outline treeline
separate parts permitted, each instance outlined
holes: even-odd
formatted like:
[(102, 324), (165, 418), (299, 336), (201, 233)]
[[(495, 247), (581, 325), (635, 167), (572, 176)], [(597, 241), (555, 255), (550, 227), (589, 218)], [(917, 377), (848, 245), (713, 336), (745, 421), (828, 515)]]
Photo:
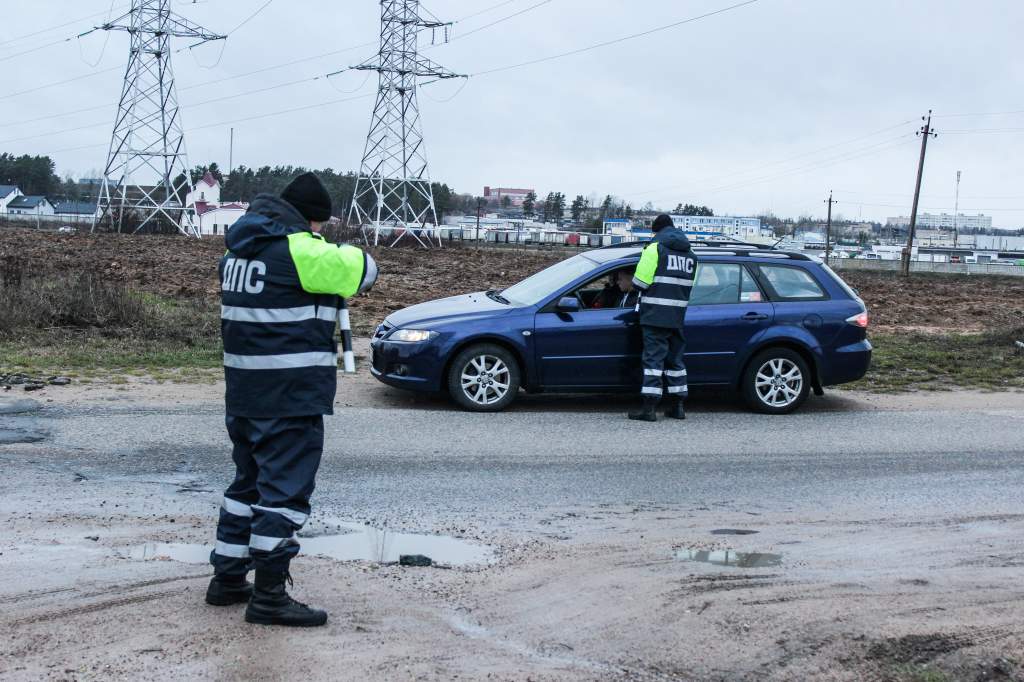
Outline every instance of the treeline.
[(33, 195), (54, 196), (62, 191), (62, 182), (55, 172), (56, 166), (53, 160), (47, 156), (31, 156), (27, 155), (17, 156), (3, 152), (0, 156), (0, 185), (16, 185), (25, 195)]
[[(336, 217), (347, 217), (353, 199), (357, 177), (354, 172), (339, 172), (332, 169), (311, 169), (293, 166), (265, 166), (258, 168), (240, 166), (225, 174), (215, 162), (210, 164), (195, 167), (191, 173), (193, 183), (197, 183), (208, 171), (222, 184), (221, 201), (251, 202), (260, 193), (279, 194), (295, 176), (312, 170), (320, 177), (331, 196)], [(435, 204), (440, 219), (446, 213), (475, 211), (475, 201), (472, 195), (458, 195), (445, 183), (431, 182)], [(423, 200), (418, 197), (409, 197), (414, 209), (421, 209)]]

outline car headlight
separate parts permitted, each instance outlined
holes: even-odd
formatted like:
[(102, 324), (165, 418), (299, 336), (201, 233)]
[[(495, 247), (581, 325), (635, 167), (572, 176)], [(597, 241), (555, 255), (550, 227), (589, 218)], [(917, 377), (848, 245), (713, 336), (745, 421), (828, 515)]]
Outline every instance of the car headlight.
[(437, 332), (424, 330), (406, 329), (399, 329), (386, 339), (390, 341), (407, 342), (414, 343), (427, 341), (437, 336)]

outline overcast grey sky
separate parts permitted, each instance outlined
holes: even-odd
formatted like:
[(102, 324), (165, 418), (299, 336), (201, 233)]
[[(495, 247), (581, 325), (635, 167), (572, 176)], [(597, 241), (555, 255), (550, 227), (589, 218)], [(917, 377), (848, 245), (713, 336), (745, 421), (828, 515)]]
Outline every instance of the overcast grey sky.
[[(648, 201), (668, 209), (680, 202), (708, 204), (719, 214), (823, 215), (828, 189), (835, 189), (840, 215), (878, 219), (908, 213), (919, 147), (913, 133), (930, 107), (940, 136), (929, 146), (922, 210), (952, 210), (956, 170), (962, 170), (961, 211), (992, 214), (998, 227), (1024, 227), (1024, 54), (1020, 49), (1024, 4), (1018, 0), (759, 0), (751, 5), (638, 39), (560, 59), (468, 79), (440, 83), (420, 91), (431, 175), (462, 192), (481, 193), (485, 184), (589, 195), (615, 194), (638, 206)], [(371, 0), (275, 0), (220, 47), (215, 44), (174, 55), (190, 162), (228, 164), (229, 127), (235, 125), (235, 165), (288, 164), (356, 170), (373, 106), (369, 97), (233, 124), (236, 119), (374, 93), (377, 81), (360, 72), (284, 86), (258, 95), (243, 93), (324, 74), (369, 58), (377, 48), (363, 47), (246, 77), (209, 82), (376, 40), (379, 29), (379, 4)], [(62, 174), (93, 175), (103, 166), (128, 48), (128, 35), (96, 33), (17, 57), (19, 53), (81, 32), (102, 16), (10, 43), (21, 35), (108, 10), (111, 0), (40, 0), (5, 4), (0, 32), (0, 151), (53, 154)], [(736, 4), (732, 0), (512, 0), (502, 6), (457, 23), (452, 43), (430, 49), (429, 57), (460, 73), (474, 73), (568, 51)], [(215, 31), (230, 31), (266, 0), (176, 0), (173, 9)], [(498, 4), (499, 0), (430, 0), (423, 4), (439, 17), (455, 20)], [(5, 95), (74, 77), (76, 82), (12, 97)], [(462, 34), (540, 3), (521, 15), (462, 38)], [(96, 110), (37, 120), (93, 106)]]

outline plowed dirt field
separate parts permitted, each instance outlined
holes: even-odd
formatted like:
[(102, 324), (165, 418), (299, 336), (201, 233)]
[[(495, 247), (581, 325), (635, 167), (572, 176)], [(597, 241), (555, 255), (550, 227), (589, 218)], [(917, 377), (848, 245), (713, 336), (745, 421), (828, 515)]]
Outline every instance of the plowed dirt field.
[[(26, 279), (91, 272), (108, 281), (124, 283), (143, 291), (176, 298), (214, 298), (218, 295), (217, 262), (224, 249), (221, 239), (192, 240), (174, 236), (62, 235), (24, 230), (0, 229), (0, 271), (19, 267)], [(870, 308), (873, 329), (949, 332), (999, 329), (1024, 324), (1024, 278), (939, 275), (918, 275), (906, 280), (889, 273), (846, 271), (842, 277), (859, 292)], [(373, 291), (351, 302), (359, 325), (372, 325), (394, 310), (430, 299), (472, 291), (506, 286), (567, 256), (565, 251), (501, 250), (487, 248), (459, 247), (429, 250), (406, 248), (372, 250), (381, 270), (381, 279)]]

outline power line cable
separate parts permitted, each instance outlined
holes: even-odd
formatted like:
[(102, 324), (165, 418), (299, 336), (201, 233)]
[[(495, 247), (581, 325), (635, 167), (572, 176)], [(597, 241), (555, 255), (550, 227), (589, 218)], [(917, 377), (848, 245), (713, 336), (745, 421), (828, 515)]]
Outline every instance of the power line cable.
[[(376, 42), (368, 42), (301, 58), (239, 74), (211, 80), (179, 88), (181, 92), (251, 76), (286, 67), (376, 45)], [(68, 79), (5, 95), (0, 95), (0, 100), (31, 93), (47, 88), (62, 85), (88, 77), (119, 70), (119, 66), (84, 76)], [(106, 108), (106, 105), (63, 112), (49, 116), (4, 124), (0, 127), (12, 127), (29, 123), (98, 110)], [(295, 80), (277, 86), (240, 93), (235, 96), (243, 96), (290, 85), (318, 80), (323, 77), (332, 77), (349, 70), (343, 70), (317, 76)], [(544, 1), (487, 25), (474, 30), (474, 32), (496, 25), (513, 17), (552, 1)], [(519, 0), (508, 0), (457, 20), (460, 22)], [(247, 23), (271, 3), (268, 2), (235, 28), (236, 30)], [(228, 97), (193, 104), (188, 106), (199, 106), (215, 101), (222, 101)], [(444, 103), (453, 98), (441, 100), (427, 97), (433, 101)], [(348, 94), (347, 92), (332, 86), (336, 91)], [(358, 91), (365, 83), (365, 79), (362, 85), (350, 92)], [(462, 93), (463, 85), (456, 94)], [(59, 131), (53, 134), (70, 131)]]
[[(111, 31), (106, 31), (103, 44), (98, 59), (93, 63), (89, 63), (85, 58), (82, 48), (82, 43), (80, 37), (77, 43), (79, 50), (80, 59), (90, 68), (95, 68), (102, 61), (109, 43), (111, 35)], [(105, 24), (109, 23), (113, 17), (114, 7), (116, 0), (112, 0), (107, 15)]]
[(1010, 132), (1015, 133), (1024, 132), (1024, 127), (1014, 127), (1010, 128), (990, 128), (968, 129), (956, 129), (942, 130), (943, 134), (980, 134), (999, 133)]
[(761, 0), (745, 0), (745, 1), (689, 18), (636, 33), (565, 52), (523, 62), (481, 71), (470, 75), (475, 76), (487, 75), (555, 60), (609, 46), (661, 32), (757, 3)]
[[(38, 30), (34, 32), (0, 42), (0, 46), (9, 44), (55, 30), (78, 24), (93, 18), (107, 14), (112, 14), (112, 10), (109, 12), (100, 12), (93, 14), (49, 28)], [(120, 10), (131, 6), (130, 2), (128, 5), (122, 4), (116, 8)]]
[(268, 0), (254, 12), (246, 18), (239, 24), (229, 31), (226, 35), (230, 36), (236, 32), (258, 16), (260, 14), (274, 1), (272, 0)]
[[(725, 176), (718, 176), (723, 180), (738, 175), (744, 175), (787, 163), (810, 156), (865, 140), (915, 122), (913, 118), (854, 138), (797, 154), (782, 159), (729, 174)], [(648, 194), (681, 188), (684, 185), (674, 184), (673, 185), (625, 194), (624, 197), (633, 198)]]
[(454, 23), (459, 23), (500, 8), (521, 0), (504, 0), (504, 1), (463, 17)]
[(977, 117), (994, 116), (1013, 115), (1024, 114), (1024, 109), (1018, 110), (1003, 111), (987, 112), (976, 112), (960, 113), (938, 114), (933, 115), (933, 118), (966, 117)]
[[(852, 150), (830, 158), (822, 159), (806, 165), (784, 170), (777, 173), (749, 179), (716, 187), (690, 189), (686, 191), (691, 194), (712, 194), (769, 182), (842, 163), (887, 151), (914, 142), (909, 134), (903, 134), (857, 150)], [(668, 197), (656, 197), (660, 200)]]
[[(478, 32), (485, 30), (510, 20), (547, 4), (554, 0), (542, 0), (542, 1), (511, 14), (471, 30), (463, 34), (454, 35), (449, 42), (463, 39)], [(427, 46), (423, 50), (429, 49), (432, 47), (440, 47), (442, 44)]]
[[(259, 94), (299, 84), (325, 79), (325, 74), (312, 77), (294, 80), (283, 83), (201, 101), (188, 105), (191, 108), (234, 99), (255, 94)], [(40, 134), (35, 134), (0, 140), (0, 145), (34, 139), (64, 134), (109, 125), (109, 120)], [(105, 104), (97, 107), (92, 107), (81, 111), (86, 111), (107, 108)]]
[(84, 75), (45, 84), (28, 89), (11, 93), (0, 95), (0, 100), (3, 100), (27, 94), (38, 92), (38, 91), (70, 83), (116, 71), (120, 71), (124, 69), (124, 65), (119, 65)]
[(78, 35), (60, 39), (53, 42), (37, 46), (26, 50), (2, 57), (0, 57), (0, 62), (7, 61), (22, 56), (34, 53), (58, 45), (66, 43), (94, 32), (97, 29), (93, 29)]
[[(203, 82), (179, 88), (179, 92), (187, 90), (260, 74), (294, 65), (332, 56), (359, 49), (376, 46), (377, 42), (373, 41), (321, 53), (285, 62), (227, 77)], [(121, 70), (123, 66), (116, 66), (88, 74), (44, 84), (20, 91), (0, 95), (0, 100), (8, 99), (37, 92), (46, 89)], [(483, 10), (463, 17), (455, 22), (458, 23), (520, 0), (506, 0)], [(88, 111), (92, 108), (64, 113), (68, 114)], [(185, 47), (175, 51), (179, 52), (191, 48)], [(102, 16), (102, 13), (90, 17)], [(125, 6), (118, 6), (119, 10)], [(63, 40), (53, 44), (60, 44)], [(243, 22), (239, 27), (247, 23)]]

